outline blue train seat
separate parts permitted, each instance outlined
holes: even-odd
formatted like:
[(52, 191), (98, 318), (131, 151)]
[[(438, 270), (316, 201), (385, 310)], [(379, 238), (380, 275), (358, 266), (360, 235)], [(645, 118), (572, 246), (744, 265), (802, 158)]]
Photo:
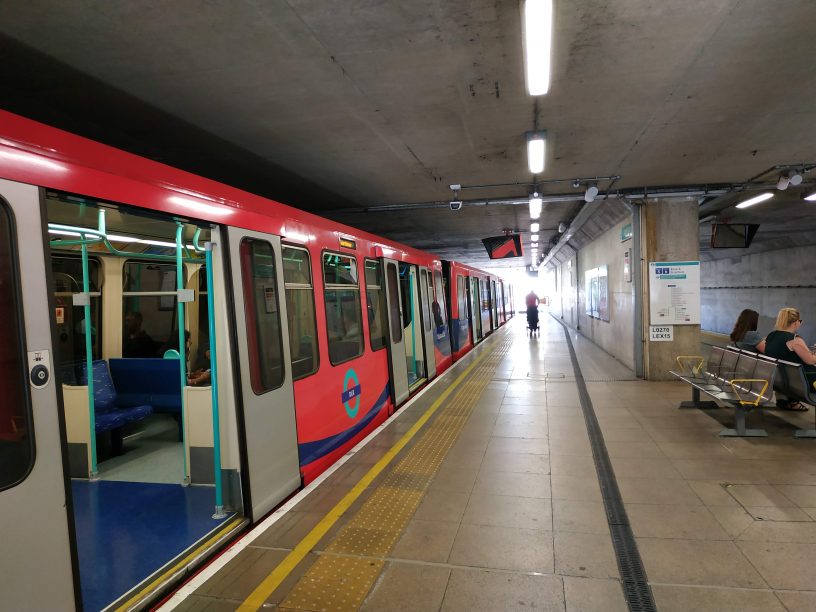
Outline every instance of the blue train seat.
[(148, 358), (113, 358), (109, 360), (111, 373), (119, 397), (120, 405), (133, 406), (147, 404), (153, 407), (154, 412), (171, 414), (178, 425), (178, 439), (183, 440), (183, 426), (181, 416), (182, 405), (180, 373), (180, 361), (176, 359)]
[[(96, 433), (101, 433), (119, 428), (129, 423), (141, 420), (153, 413), (153, 406), (146, 404), (126, 405), (121, 402), (108, 368), (108, 364), (103, 360), (93, 361), (94, 402), (95, 426)], [(87, 385), (87, 372), (83, 369), (80, 373), (80, 385)]]

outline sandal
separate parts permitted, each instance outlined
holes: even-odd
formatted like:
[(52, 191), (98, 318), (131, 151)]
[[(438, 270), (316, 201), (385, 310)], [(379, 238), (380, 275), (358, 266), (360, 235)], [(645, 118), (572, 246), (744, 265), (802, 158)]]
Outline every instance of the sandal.
[(784, 406), (777, 406), (777, 409), (789, 411), (807, 412), (809, 410), (809, 406), (801, 402), (793, 402)]

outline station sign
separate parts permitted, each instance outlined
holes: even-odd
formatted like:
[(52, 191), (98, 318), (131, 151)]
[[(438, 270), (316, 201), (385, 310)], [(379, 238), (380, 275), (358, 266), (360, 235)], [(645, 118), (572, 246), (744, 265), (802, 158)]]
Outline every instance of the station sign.
[(650, 325), (650, 341), (654, 342), (661, 341), (673, 341), (673, 331), (674, 327), (673, 325), (663, 326)]

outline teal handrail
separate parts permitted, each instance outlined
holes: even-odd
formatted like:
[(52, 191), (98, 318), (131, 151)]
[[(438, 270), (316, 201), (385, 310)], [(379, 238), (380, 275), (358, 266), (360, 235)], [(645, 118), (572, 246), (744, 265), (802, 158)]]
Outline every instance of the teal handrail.
[(91, 455), (90, 478), (94, 479), (98, 474), (96, 438), (95, 421), (95, 412), (92, 345), (92, 335), (93, 329), (91, 319), (88, 253), (87, 244), (82, 244), (83, 295), (84, 328), (86, 359), (87, 381), (89, 412), (89, 436)]
[[(222, 486), (219, 409), (218, 396), (218, 379), (217, 370), (215, 316), (214, 306), (213, 263), (212, 252), (214, 245), (211, 241), (205, 244), (208, 316), (212, 405), (213, 440), (214, 448), (213, 458), (214, 464), (215, 499), (215, 512), (211, 518), (218, 519), (223, 518), (227, 515), (224, 510)], [(198, 249), (198, 232), (195, 237), (194, 244)]]
[(189, 479), (186, 454), (187, 446), (186, 423), (186, 403), (184, 397), (184, 391), (187, 381), (186, 355), (187, 351), (185, 333), (186, 329), (185, 322), (184, 302), (180, 301), (181, 292), (184, 288), (183, 248), (183, 223), (176, 221), (176, 265), (177, 287), (177, 312), (179, 341), (181, 392), (182, 449), (184, 484), (189, 484)]

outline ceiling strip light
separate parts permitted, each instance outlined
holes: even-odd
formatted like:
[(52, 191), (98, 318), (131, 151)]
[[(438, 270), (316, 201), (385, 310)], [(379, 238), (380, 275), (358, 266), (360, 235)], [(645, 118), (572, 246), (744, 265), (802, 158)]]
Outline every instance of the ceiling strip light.
[(527, 151), (529, 171), (533, 174), (539, 174), (543, 172), (545, 166), (546, 148), (546, 131), (540, 131), (538, 132), (529, 132), (526, 134), (527, 138)]
[(531, 227), (530, 231), (534, 234), (539, 232), (540, 225), (538, 224), (540, 223), (533, 222), (535, 223), (531, 223)]
[(542, 210), (542, 198), (537, 194), (539, 193), (534, 193), (529, 200), (529, 204), (530, 218), (534, 220), (539, 218)]
[(524, 47), (526, 63), (526, 83), (529, 94), (535, 96), (548, 94), (550, 83), (553, 9), (552, 0), (526, 0), (524, 8)]
[(742, 202), (736, 206), (736, 208), (743, 209), (754, 205), (772, 198), (774, 194), (770, 192), (766, 192)]
[(805, 200), (810, 201), (816, 201), (816, 192), (804, 197)]

